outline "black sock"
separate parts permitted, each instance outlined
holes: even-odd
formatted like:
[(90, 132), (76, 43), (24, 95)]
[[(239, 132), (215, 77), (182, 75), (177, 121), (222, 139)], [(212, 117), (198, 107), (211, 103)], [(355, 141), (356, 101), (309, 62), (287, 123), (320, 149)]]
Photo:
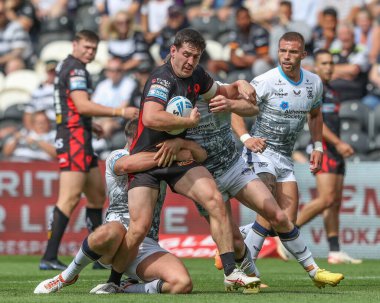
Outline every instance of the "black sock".
[(243, 257), (239, 259), (235, 259), (236, 263), (240, 264), (241, 263), (242, 263), (247, 256), (248, 247), (245, 245), (245, 248)]
[(49, 261), (56, 260), (57, 258), (59, 246), (67, 225), (70, 219), (57, 207), (55, 207), (49, 221), (48, 236), (48, 241), (45, 253), (42, 259)]
[(102, 209), (88, 208), (86, 208), (86, 225), (89, 232), (89, 233), (93, 232), (96, 228), (102, 224)]
[(340, 251), (339, 238), (338, 236), (331, 236), (333, 237), (328, 237), (329, 249), (330, 251), (335, 252)]
[(124, 273), (120, 273), (116, 272), (112, 267), (111, 272), (109, 278), (107, 282), (107, 283), (111, 283), (112, 282), (119, 286), (120, 286), (121, 278), (123, 274)]
[(82, 243), (82, 247), (81, 248), (83, 253), (94, 261), (96, 261), (100, 259), (101, 257), (102, 256), (98, 254), (91, 250), (88, 244), (88, 237), (86, 237)]
[(231, 274), (236, 267), (236, 265), (233, 252), (228, 252), (220, 255), (224, 270), (225, 275), (227, 276)]

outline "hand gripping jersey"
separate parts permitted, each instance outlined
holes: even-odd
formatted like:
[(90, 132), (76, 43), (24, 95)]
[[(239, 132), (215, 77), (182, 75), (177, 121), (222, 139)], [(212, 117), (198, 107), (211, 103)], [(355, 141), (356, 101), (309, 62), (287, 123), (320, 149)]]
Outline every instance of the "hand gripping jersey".
[[(106, 213), (114, 213), (119, 214), (129, 219), (128, 198), (128, 174), (122, 175), (117, 175), (114, 170), (115, 162), (122, 157), (129, 156), (128, 150), (124, 149), (120, 149), (112, 152), (106, 159), (106, 170), (105, 175), (107, 188), (107, 192), (109, 199), (109, 207)], [(153, 215), (153, 221), (149, 232), (147, 236), (158, 242), (158, 238), (160, 221), (160, 216), (166, 193), (166, 183), (161, 181), (160, 187), (160, 191)]]
[(279, 153), (290, 158), (295, 142), (306, 121), (307, 115), (310, 111), (321, 106), (323, 87), (319, 76), (301, 68), (301, 75), (300, 79), (297, 83), (289, 79), (279, 66), (253, 79), (251, 83), (255, 88), (257, 96), (257, 101), (260, 111), (250, 133), (253, 137), (267, 138), (267, 148)]
[(143, 151), (157, 151), (156, 145), (165, 140), (180, 137), (184, 138), (186, 135), (186, 131), (178, 135), (171, 135), (163, 131), (157, 131), (143, 126), (142, 117), (144, 110), (144, 106), (146, 102), (156, 102), (163, 105), (165, 108), (169, 100), (176, 96), (183, 96), (189, 99), (192, 103), (194, 107), (199, 96), (209, 91), (213, 86), (214, 80), (198, 65), (194, 71), (192, 76), (187, 78), (180, 78), (176, 76), (169, 61), (163, 65), (155, 69), (145, 85), (140, 107), (140, 112), (138, 128), (136, 135), (131, 146), (131, 153), (134, 154)]
[(215, 114), (210, 111), (208, 102), (201, 99), (197, 102), (197, 106), (201, 115), (200, 123), (194, 128), (188, 129), (186, 138), (194, 140), (204, 148), (207, 152), (207, 158), (203, 165), (212, 173), (215, 178), (223, 174), (237, 162), (240, 156), (237, 152), (231, 129), (231, 113), (221, 113)]

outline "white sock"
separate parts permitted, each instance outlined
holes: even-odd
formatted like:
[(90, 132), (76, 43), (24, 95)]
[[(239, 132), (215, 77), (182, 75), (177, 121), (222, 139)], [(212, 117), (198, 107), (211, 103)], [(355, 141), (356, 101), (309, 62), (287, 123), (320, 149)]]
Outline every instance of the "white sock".
[(240, 232), (242, 235), (242, 236), (244, 240), (247, 236), (249, 232), (252, 228), (252, 225), (254, 224), (250, 223), (249, 224), (242, 226), (239, 227)]
[(244, 241), (250, 251), (253, 261), (256, 262), (258, 255), (262, 247), (266, 237), (256, 232), (251, 228), (250, 229)]
[(319, 268), (314, 259), (311, 252), (306, 245), (300, 234), (299, 230), (295, 227), (292, 232), (286, 233), (278, 233), (280, 239), (282, 243), (285, 247), (296, 259), (304, 268), (312, 279), (315, 275), (318, 268)]
[(160, 293), (161, 291), (162, 281), (158, 279), (150, 282), (144, 283), (140, 283), (132, 284), (125, 289), (124, 292), (127, 293), (147, 293), (151, 294)]
[(65, 281), (70, 281), (78, 274), (89, 264), (94, 262), (94, 260), (89, 257), (85, 254), (83, 252), (81, 247), (74, 259), (65, 270), (61, 273), (62, 277)]
[(243, 261), (239, 264), (240, 263), (237, 263), (246, 275), (260, 277), (260, 273), (252, 258), (251, 253), (247, 246), (246, 245), (246, 250)]

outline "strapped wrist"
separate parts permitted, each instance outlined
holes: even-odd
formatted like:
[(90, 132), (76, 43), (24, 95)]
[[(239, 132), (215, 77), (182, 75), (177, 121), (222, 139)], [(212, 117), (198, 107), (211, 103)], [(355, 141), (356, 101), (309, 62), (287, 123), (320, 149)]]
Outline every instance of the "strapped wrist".
[(321, 141), (318, 141), (314, 142), (314, 150), (317, 151), (324, 153), (323, 152), (323, 145)]
[(247, 133), (244, 134), (240, 136), (240, 141), (244, 144), (248, 139), (253, 138)]

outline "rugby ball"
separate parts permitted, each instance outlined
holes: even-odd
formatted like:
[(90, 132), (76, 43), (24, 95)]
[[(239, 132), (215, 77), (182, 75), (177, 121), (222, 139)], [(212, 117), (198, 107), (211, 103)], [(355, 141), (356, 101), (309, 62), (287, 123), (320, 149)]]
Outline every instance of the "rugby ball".
[[(186, 98), (187, 97), (180, 96), (176, 96), (169, 100), (166, 108), (166, 112), (171, 113), (171, 114), (183, 117), (189, 117), (191, 112), (193, 108), (191, 101)], [(168, 131), (166, 132), (172, 135), (176, 135), (181, 133), (186, 129), (178, 129), (174, 130)]]

